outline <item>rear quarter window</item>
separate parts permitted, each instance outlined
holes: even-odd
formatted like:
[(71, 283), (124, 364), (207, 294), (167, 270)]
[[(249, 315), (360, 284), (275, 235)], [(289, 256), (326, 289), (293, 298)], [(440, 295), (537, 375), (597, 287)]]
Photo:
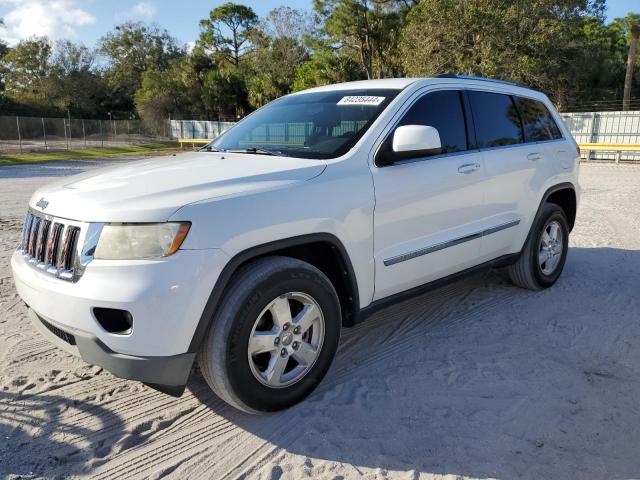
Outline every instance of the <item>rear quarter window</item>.
[(477, 143), (479, 148), (489, 148), (523, 143), (524, 139), (519, 113), (510, 95), (496, 93), (472, 91), (469, 96), (476, 128)]
[(517, 100), (519, 105), (523, 121), (525, 138), (527, 142), (544, 141), (555, 139), (562, 138), (562, 134), (551, 114), (545, 105), (541, 101), (520, 97)]

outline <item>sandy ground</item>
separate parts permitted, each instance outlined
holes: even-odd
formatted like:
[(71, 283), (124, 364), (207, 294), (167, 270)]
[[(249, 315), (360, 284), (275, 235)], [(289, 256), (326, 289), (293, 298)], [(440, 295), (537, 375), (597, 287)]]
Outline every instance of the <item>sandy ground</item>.
[(584, 194), (565, 272), (554, 288), (537, 294), (512, 287), (500, 271), (483, 273), (383, 311), (363, 325), (344, 331), (339, 354), (325, 381), (307, 401), (287, 411), (262, 417), (240, 414), (214, 397), (196, 371), (181, 399), (171, 398), (135, 382), (122, 380), (51, 347), (32, 328), (13, 287), (8, 261), (19, 235), (24, 208), (31, 191), (55, 176), (93, 167), (90, 163), (65, 165), (0, 168), (0, 477), (40, 478), (89, 477), (100, 479), (164, 478), (351, 479), (514, 478), (599, 479), (640, 477), (640, 324), (639, 311), (640, 249), (640, 166), (584, 165), (581, 172)]

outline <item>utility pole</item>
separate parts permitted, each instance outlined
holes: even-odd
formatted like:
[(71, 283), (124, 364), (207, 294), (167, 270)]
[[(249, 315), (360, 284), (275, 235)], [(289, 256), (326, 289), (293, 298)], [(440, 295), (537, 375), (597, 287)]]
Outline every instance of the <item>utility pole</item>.
[(24, 152), (23, 151), (22, 144), (22, 138), (20, 130), (20, 127), (19, 116), (16, 116), (17, 132), (18, 133), (19, 145), (20, 153)]
[(47, 139), (46, 135), (46, 131), (44, 119), (42, 116), (41, 118), (43, 130), (43, 135), (45, 147), (45, 151), (48, 151)]
[(68, 126), (69, 134), (67, 138), (67, 150), (70, 150), (71, 136), (71, 122), (70, 109), (68, 109)]
[(623, 111), (627, 111), (630, 109), (631, 93), (631, 89), (633, 74), (635, 60), (637, 52), (638, 40), (640, 36), (640, 26), (634, 23), (631, 27), (631, 32), (632, 36), (629, 48), (627, 66), (624, 88), (623, 103)]
[(109, 129), (113, 130), (113, 121), (111, 112), (109, 110), (108, 114), (110, 122), (110, 126), (111, 128)]

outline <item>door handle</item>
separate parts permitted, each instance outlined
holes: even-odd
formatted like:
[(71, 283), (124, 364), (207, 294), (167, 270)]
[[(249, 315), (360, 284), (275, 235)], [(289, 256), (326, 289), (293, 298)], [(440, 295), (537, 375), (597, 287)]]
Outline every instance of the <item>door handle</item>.
[(466, 174), (472, 173), (480, 169), (480, 164), (478, 163), (470, 163), (468, 164), (464, 164), (460, 166), (459, 165), (458, 171), (459, 173)]
[(531, 161), (536, 161), (541, 159), (542, 157), (540, 153), (536, 152), (535, 153), (531, 153), (527, 155), (527, 158)]

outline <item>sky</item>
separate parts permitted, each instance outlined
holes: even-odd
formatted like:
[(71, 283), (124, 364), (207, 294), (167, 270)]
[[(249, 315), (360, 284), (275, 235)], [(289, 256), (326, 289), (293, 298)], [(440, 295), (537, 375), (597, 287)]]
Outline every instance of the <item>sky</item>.
[[(99, 38), (118, 24), (128, 20), (156, 23), (165, 28), (182, 44), (188, 44), (196, 40), (199, 34), (198, 21), (207, 17), (210, 10), (229, 0), (146, 0), (140, 1), (110, 0), (0, 0), (0, 18), (4, 18), (5, 27), (0, 30), (0, 38), (11, 44), (28, 37), (45, 35), (53, 39), (66, 38), (93, 47)], [(304, 10), (311, 11), (312, 0), (236, 0), (236, 3), (243, 3), (252, 7), (260, 17), (272, 9), (284, 5)], [(626, 15), (630, 11), (640, 12), (640, 0), (608, 0), (608, 19)]]

